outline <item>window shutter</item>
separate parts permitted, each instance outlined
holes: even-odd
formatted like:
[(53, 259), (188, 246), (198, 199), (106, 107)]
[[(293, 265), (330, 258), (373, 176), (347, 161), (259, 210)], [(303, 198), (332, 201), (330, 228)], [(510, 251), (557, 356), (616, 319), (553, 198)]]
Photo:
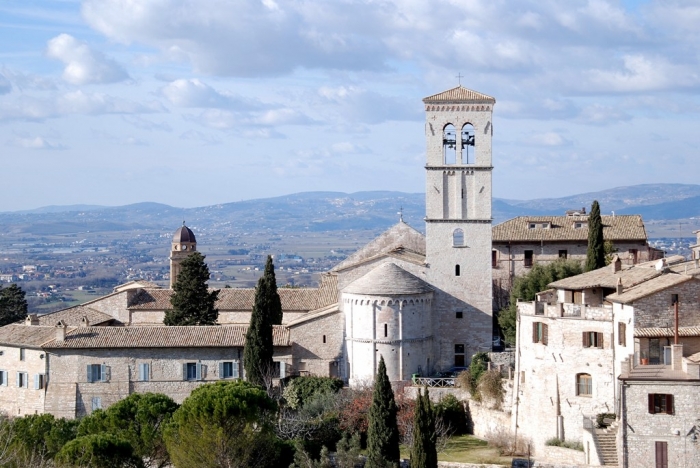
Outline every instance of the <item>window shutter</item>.
[(220, 379), (222, 379), (225, 377), (224, 374), (224, 364), (223, 362), (219, 362), (218, 365), (218, 374)]
[(239, 378), (239, 367), (240, 363), (237, 361), (233, 361), (232, 366), (232, 377), (235, 378)]
[(202, 378), (202, 367), (200, 362), (197, 362), (196, 365), (196, 380), (201, 380)]
[(187, 363), (184, 363), (183, 366), (183, 380), (187, 380), (188, 375), (187, 374)]
[(6, 371), (2, 371), (2, 386), (8, 386), (9, 373)]
[(150, 365), (147, 363), (141, 363), (139, 366), (139, 380), (142, 381), (149, 381), (150, 373)]
[(549, 344), (548, 343), (548, 325), (543, 323), (542, 326), (542, 343), (545, 345)]
[(34, 389), (36, 390), (40, 389), (40, 378), (39, 374), (35, 374), (34, 377)]
[(17, 387), (21, 387), (21, 374), (22, 373), (18, 372), (16, 374), (16, 379)]
[(603, 334), (602, 332), (598, 332), (597, 334), (596, 332), (596, 340), (597, 348), (602, 348), (604, 347), (603, 342)]
[(666, 397), (666, 413), (670, 415), (674, 414), (674, 396), (671, 394), (667, 394)]
[(93, 382), (92, 365), (87, 365), (87, 382)]
[(535, 322), (531, 325), (533, 325), (532, 336), (532, 341), (533, 343), (537, 343), (538, 342), (537, 331), (537, 327), (538, 323), (536, 322)]
[(139, 364), (139, 368), (138, 366), (139, 372), (138, 377), (139, 381), (143, 381), (144, 379), (144, 372), (143, 364)]
[(103, 364), (102, 363), (101, 368), (101, 381), (104, 382), (108, 382), (110, 379), (110, 366)]
[(582, 335), (582, 343), (583, 347), (589, 347), (590, 345), (590, 339), (589, 341), (590, 336), (588, 332), (583, 332)]
[(650, 414), (654, 414), (654, 409), (655, 411), (654, 404), (654, 394), (648, 394), (648, 411)]

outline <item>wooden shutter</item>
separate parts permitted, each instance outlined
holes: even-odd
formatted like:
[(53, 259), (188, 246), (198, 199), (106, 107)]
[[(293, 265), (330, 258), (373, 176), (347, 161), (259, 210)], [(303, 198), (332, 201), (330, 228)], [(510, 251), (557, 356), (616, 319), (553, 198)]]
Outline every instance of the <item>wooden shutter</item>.
[(602, 332), (598, 332), (597, 335), (597, 347), (602, 349), (603, 348), (604, 348), (603, 334)]
[(22, 387), (21, 377), (21, 373), (19, 372), (18, 372), (16, 374), (16, 379), (17, 387)]
[(202, 380), (202, 366), (200, 362), (197, 362), (196, 365), (196, 380)]
[(654, 414), (655, 412), (654, 398), (654, 394), (648, 394), (648, 411), (650, 414)]
[(0, 384), (3, 386), (8, 386), (8, 381), (9, 375), (7, 371), (0, 371), (0, 377), (2, 380), (2, 382)]
[(538, 341), (537, 330), (538, 322), (535, 322), (531, 325), (533, 325), (532, 336), (532, 341), (533, 343), (537, 343)]
[(223, 379), (224, 377), (224, 362), (219, 362), (218, 367), (218, 374), (220, 379)]
[(233, 361), (232, 366), (232, 377), (237, 379), (238, 377), (239, 379), (239, 368), (240, 364), (239, 361)]
[(93, 382), (92, 365), (87, 365), (87, 382)]
[(187, 370), (187, 363), (183, 363), (183, 380), (187, 380), (188, 379)]
[(590, 336), (589, 332), (583, 332), (582, 335), (582, 343), (583, 347), (590, 347)]
[(656, 468), (668, 468), (668, 459), (667, 442), (663, 441), (655, 441)]
[(665, 394), (666, 402), (666, 414), (670, 415), (674, 414), (674, 396), (671, 394), (667, 394), (666, 396)]
[(545, 345), (549, 344), (548, 343), (548, 325), (543, 323), (542, 326), (542, 343)]
[(108, 382), (110, 379), (110, 366), (108, 366), (102, 363), (101, 368), (101, 381), (104, 382)]

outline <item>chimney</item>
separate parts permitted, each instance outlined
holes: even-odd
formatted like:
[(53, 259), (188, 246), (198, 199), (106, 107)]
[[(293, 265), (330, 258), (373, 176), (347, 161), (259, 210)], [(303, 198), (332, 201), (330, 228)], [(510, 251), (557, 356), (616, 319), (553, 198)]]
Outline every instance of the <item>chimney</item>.
[(89, 319), (86, 317), (88, 316), (83, 316), (81, 320), (81, 327), (88, 327), (90, 326)]
[(56, 331), (55, 340), (59, 342), (63, 342), (65, 341), (66, 333), (66, 326), (65, 321), (61, 320), (57, 323), (56, 327)]
[(611, 263), (612, 272), (615, 273), (619, 272), (621, 269), (621, 261), (618, 255), (615, 255), (612, 260)]
[(586, 207), (582, 207), (582, 214), (584, 214), (585, 216), (586, 212)]
[(30, 314), (26, 317), (25, 321), (25, 325), (28, 326), (35, 326), (39, 325), (39, 320), (37, 314)]
[(672, 353), (672, 357), (671, 366), (672, 370), (683, 370), (682, 359), (683, 361), (683, 344), (675, 344), (671, 345)]
[(616, 293), (618, 294), (622, 294), (623, 292), (623, 287), (621, 278), (618, 277), (618, 279), (616, 287)]

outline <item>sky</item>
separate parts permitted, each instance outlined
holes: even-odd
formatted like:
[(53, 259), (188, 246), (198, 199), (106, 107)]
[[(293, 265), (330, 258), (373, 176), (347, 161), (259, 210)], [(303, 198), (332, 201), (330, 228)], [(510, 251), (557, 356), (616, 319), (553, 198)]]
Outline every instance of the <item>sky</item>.
[(3, 0), (0, 4), (0, 212), (52, 205), (86, 204), (115, 205), (152, 201), (179, 207), (194, 207), (308, 191), (358, 191), (373, 190), (424, 191), (425, 138), (422, 98), (455, 87), (461, 74), (461, 85), (495, 97), (493, 133), (494, 196), (512, 199), (555, 197), (641, 183), (697, 183), (700, 139), (700, 3), (693, 0), (624, 1), (612, 0), (330, 0)]

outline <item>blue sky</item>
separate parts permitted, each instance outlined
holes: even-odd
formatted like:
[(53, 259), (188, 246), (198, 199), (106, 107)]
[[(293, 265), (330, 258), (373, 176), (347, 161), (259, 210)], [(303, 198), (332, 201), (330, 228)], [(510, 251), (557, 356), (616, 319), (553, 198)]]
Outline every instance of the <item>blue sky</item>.
[(494, 196), (519, 199), (554, 197), (624, 185), (661, 182), (696, 183), (698, 173), (700, 58), (700, 4), (694, 1), (534, 0), (435, 0), (431, 1), (279, 0), (108, 0), (58, 1), (4, 0), (0, 5), (0, 141), (2, 168), (0, 212), (57, 204), (121, 205), (145, 200), (190, 207), (313, 190), (398, 190), (417, 193), (424, 190), (423, 97), (455, 86), (460, 72), (465, 86), (496, 97), (494, 124)]

